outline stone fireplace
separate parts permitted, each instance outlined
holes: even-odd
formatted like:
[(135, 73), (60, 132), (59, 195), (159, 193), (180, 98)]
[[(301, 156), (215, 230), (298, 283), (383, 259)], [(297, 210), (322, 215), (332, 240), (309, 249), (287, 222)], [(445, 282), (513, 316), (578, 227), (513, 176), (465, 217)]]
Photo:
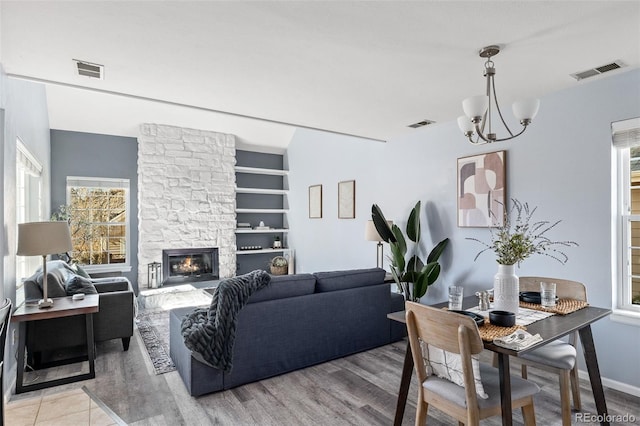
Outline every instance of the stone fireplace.
[(147, 284), (147, 264), (162, 261), (162, 251), (168, 247), (218, 248), (218, 276), (224, 278), (234, 276), (236, 269), (236, 254), (235, 231), (236, 226), (235, 199), (235, 136), (227, 134), (155, 124), (141, 124), (138, 142), (138, 203), (139, 207), (138, 282)]

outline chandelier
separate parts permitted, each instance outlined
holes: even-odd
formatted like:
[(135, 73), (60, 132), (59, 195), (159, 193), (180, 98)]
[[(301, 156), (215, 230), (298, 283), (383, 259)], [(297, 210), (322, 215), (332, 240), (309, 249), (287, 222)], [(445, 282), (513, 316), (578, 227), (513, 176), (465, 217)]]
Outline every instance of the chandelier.
[[(523, 130), (515, 134), (511, 130), (506, 123), (499, 106), (494, 82), (495, 70), (492, 58), (500, 52), (500, 46), (492, 45), (482, 48), (479, 52), (479, 57), (486, 58), (484, 74), (486, 78), (486, 94), (466, 98), (462, 103), (465, 116), (458, 117), (458, 125), (465, 136), (474, 144), (482, 144), (510, 140), (522, 134), (537, 114), (540, 103), (539, 99), (528, 99), (515, 102), (512, 107), (514, 116), (519, 120)], [(509, 136), (498, 138), (492, 127), (492, 109), (497, 113)]]

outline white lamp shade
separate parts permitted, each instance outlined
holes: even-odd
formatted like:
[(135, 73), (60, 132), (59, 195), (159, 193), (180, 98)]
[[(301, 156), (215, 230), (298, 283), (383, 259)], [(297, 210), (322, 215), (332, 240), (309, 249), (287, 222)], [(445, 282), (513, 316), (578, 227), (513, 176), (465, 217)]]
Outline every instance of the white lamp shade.
[(525, 100), (516, 101), (512, 107), (514, 116), (521, 121), (526, 119), (529, 120), (533, 120), (537, 114), (539, 107), (540, 103), (539, 99), (523, 99)]
[[(368, 220), (365, 225), (365, 240), (370, 241), (375, 241), (379, 242), (383, 240), (378, 233), (374, 223), (373, 220)], [(387, 221), (388, 226), (391, 228), (393, 225), (393, 221)]]
[(482, 117), (487, 110), (489, 102), (488, 96), (484, 95), (478, 95), (467, 98), (463, 100), (463, 110), (466, 116), (470, 119), (477, 117)]
[(35, 222), (18, 224), (18, 242), (17, 255), (28, 256), (41, 256), (51, 254), (70, 252), (73, 249), (69, 227), (69, 224), (65, 221), (53, 221), (49, 222)]
[(463, 134), (468, 132), (472, 132), (472, 134), (475, 130), (475, 129), (474, 125), (467, 116), (459, 116), (457, 120), (458, 124), (459, 127)]

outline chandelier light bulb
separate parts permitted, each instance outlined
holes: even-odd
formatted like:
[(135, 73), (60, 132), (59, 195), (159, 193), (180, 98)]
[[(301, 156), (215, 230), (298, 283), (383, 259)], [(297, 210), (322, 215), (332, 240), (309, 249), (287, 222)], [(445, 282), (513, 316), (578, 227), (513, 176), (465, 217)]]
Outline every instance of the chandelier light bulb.
[(489, 104), (489, 100), (488, 96), (484, 95), (477, 95), (464, 99), (462, 104), (465, 115), (471, 120), (475, 120), (479, 121), (483, 116), (487, 110)]
[(514, 116), (522, 123), (525, 122), (530, 123), (534, 119), (537, 114), (539, 107), (540, 103), (539, 99), (526, 99), (515, 102), (512, 107)]
[(468, 117), (463, 115), (464, 116), (459, 116), (457, 120), (458, 124), (459, 127), (463, 134), (468, 135), (466, 134), (471, 134), (475, 131), (474, 125)]

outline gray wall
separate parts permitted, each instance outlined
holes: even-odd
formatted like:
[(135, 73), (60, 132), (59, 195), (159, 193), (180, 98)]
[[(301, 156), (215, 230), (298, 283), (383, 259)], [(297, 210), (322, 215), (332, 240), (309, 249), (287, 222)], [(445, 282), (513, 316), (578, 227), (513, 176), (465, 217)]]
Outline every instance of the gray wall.
[[(423, 299), (423, 303), (444, 302), (446, 286), (456, 283), (464, 285), (466, 294), (492, 286), (497, 263), (491, 253), (485, 253), (474, 263), (480, 245), (465, 238), (474, 237), (487, 241), (489, 234), (488, 229), (456, 227), (456, 158), (499, 150), (507, 150), (507, 195), (539, 207), (534, 219), (564, 221), (548, 235), (552, 238), (577, 241), (581, 246), (566, 250), (570, 261), (564, 266), (544, 256), (528, 258), (517, 271), (517, 275), (538, 275), (572, 279), (586, 283), (591, 304), (604, 307), (612, 307), (612, 276), (616, 271), (612, 263), (612, 169), (611, 122), (640, 116), (640, 69), (575, 84), (573, 88), (542, 96), (539, 115), (525, 134), (512, 141), (474, 147), (463, 137), (454, 121), (442, 123), (416, 130), (412, 135), (382, 143), (375, 143), (307, 130), (297, 130), (287, 152), (286, 161), (290, 171), (290, 243), (296, 250), (297, 272), (374, 266), (375, 262), (375, 243), (364, 240), (364, 227), (373, 203), (379, 204), (387, 217), (403, 226), (411, 208), (418, 199), (423, 201), (423, 241), (427, 249), (444, 237), (451, 237), (451, 243), (443, 257), (443, 270), (440, 278)], [(615, 322), (608, 318), (594, 323), (593, 330), (602, 372), (607, 384), (640, 394), (640, 370), (638, 366), (640, 327)], [(337, 182), (349, 179), (356, 179), (356, 219), (337, 219)], [(323, 184), (324, 219), (308, 219), (307, 188), (315, 184)], [(509, 114), (505, 120), (516, 122)]]
[[(16, 205), (16, 139), (19, 137), (32, 154), (43, 164), (42, 184), (43, 210), (44, 217), (48, 216), (49, 208), (50, 159), (49, 126), (45, 89), (43, 85), (8, 78), (4, 72), (0, 63), (0, 107), (5, 114), (0, 113), (0, 120), (4, 114), (4, 120), (0, 126), (0, 141), (2, 145), (0, 156), (3, 166), (2, 180), (3, 194), (0, 212), (2, 220), (0, 255), (3, 260), (0, 264), (0, 273), (3, 278), (3, 284), (0, 288), (0, 299), (9, 298), (15, 303), (16, 297), (16, 288), (15, 284), (17, 279), (15, 270), (17, 242)], [(11, 324), (7, 334), (7, 340), (4, 373), (3, 378), (7, 395), (12, 391), (16, 375), (16, 361), (14, 356), (16, 349), (13, 340), (14, 333), (18, 328)]]
[(105, 178), (124, 178), (130, 180), (130, 240), (131, 271), (123, 274), (130, 280), (137, 292), (137, 277), (138, 261), (137, 257), (138, 237), (138, 214), (137, 139), (133, 138), (57, 130), (51, 130), (51, 204), (53, 211), (61, 205), (66, 204), (66, 176), (100, 177)]

